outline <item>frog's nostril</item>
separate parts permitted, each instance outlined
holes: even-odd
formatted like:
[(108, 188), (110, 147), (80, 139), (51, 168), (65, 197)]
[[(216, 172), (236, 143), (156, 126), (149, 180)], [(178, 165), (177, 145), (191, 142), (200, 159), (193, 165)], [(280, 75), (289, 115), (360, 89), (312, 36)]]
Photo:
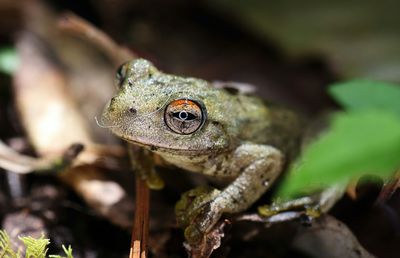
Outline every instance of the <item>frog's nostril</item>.
[(135, 108), (131, 107), (130, 106), (129, 111), (130, 113), (135, 114), (137, 113), (137, 110)]
[(116, 97), (113, 97), (109, 100), (108, 105), (110, 107), (112, 107), (116, 100)]

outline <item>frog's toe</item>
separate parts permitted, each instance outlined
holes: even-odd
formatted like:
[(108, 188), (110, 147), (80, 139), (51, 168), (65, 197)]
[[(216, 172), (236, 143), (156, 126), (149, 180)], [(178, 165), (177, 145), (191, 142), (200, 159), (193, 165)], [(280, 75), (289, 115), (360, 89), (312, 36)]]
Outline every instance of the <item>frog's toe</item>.
[(222, 211), (215, 206), (213, 201), (220, 192), (219, 190), (206, 187), (200, 187), (189, 191), (182, 195), (181, 199), (176, 205), (175, 210), (178, 224), (183, 228), (186, 240), (191, 244), (200, 242), (208, 231), (212, 228), (222, 215)]
[(200, 207), (191, 213), (191, 221), (185, 229), (184, 233), (186, 241), (190, 244), (196, 244), (202, 241), (208, 232), (209, 232), (222, 216), (222, 211), (216, 208), (215, 207), (214, 202), (210, 201), (205, 203)]
[(270, 217), (279, 213), (279, 210), (275, 209), (273, 206), (269, 205), (258, 206), (258, 212), (261, 216), (266, 217)]
[(219, 193), (221, 191), (206, 186), (202, 186), (193, 189), (186, 192), (182, 195), (180, 200), (176, 203), (175, 208), (175, 212), (178, 224), (183, 228), (187, 227), (205, 204), (212, 201)]
[(314, 205), (316, 206), (307, 207), (305, 210), (305, 214), (311, 219), (320, 217), (323, 213), (321, 210), (319, 205)]

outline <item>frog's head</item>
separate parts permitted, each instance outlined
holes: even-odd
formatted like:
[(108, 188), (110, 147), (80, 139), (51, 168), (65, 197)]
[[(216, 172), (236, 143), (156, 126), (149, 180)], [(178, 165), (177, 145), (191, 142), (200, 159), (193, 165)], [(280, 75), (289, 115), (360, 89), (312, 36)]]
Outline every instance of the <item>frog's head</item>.
[(211, 153), (229, 147), (231, 138), (227, 132), (224, 111), (223, 99), (225, 95), (220, 91), (210, 87), (208, 83), (202, 80), (191, 78), (186, 78), (165, 74), (157, 70), (148, 60), (136, 59), (121, 66), (117, 73), (116, 83), (119, 88), (117, 95), (112, 98), (105, 108), (102, 117), (102, 123), (118, 136), (123, 139), (142, 146), (146, 146), (153, 150), (179, 153), (189, 155), (196, 155), (200, 153)]

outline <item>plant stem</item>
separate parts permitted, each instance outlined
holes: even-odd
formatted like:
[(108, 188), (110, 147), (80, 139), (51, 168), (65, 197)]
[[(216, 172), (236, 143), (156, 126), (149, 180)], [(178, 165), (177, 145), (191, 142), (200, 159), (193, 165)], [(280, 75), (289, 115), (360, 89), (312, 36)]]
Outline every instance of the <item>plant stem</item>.
[(130, 254), (129, 258), (146, 258), (147, 256), (148, 235), (149, 213), (149, 204), (150, 192), (145, 180), (143, 180), (140, 176), (136, 176), (136, 195), (135, 206), (136, 208), (135, 213), (134, 224), (132, 233), (132, 237)]
[(122, 65), (121, 64), (137, 57), (133, 52), (126, 48), (118, 44), (105, 33), (95, 27), (85, 20), (71, 13), (65, 13), (63, 18), (59, 20), (59, 25), (62, 30), (68, 32), (78, 35), (84, 38), (89, 42), (101, 49), (103, 53), (105, 53), (116, 66)]

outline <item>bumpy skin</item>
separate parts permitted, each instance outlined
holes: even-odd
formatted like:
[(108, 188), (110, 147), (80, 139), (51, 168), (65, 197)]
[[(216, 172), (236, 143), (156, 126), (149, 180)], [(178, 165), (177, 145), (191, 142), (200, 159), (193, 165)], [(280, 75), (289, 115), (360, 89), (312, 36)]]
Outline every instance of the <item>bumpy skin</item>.
[[(141, 146), (160, 155), (164, 160), (180, 168), (213, 176), (231, 178), (232, 182), (223, 190), (191, 192), (191, 196), (185, 195), (177, 206), (178, 220), (185, 229), (185, 236), (190, 243), (195, 243), (201, 240), (201, 236), (212, 228), (223, 213), (233, 213), (243, 211), (256, 201), (268, 188), (282, 171), (285, 162), (296, 154), (301, 133), (302, 123), (295, 114), (283, 109), (270, 107), (261, 100), (230, 89), (215, 88), (209, 83), (201, 79), (187, 78), (166, 74), (159, 71), (147, 60), (138, 59), (125, 64), (119, 72), (118, 83), (121, 89), (105, 108), (101, 121), (116, 135), (127, 141)], [(203, 113), (199, 128), (190, 133), (182, 134), (173, 130), (167, 123), (166, 114), (168, 105), (175, 100), (193, 101), (202, 109)]]

